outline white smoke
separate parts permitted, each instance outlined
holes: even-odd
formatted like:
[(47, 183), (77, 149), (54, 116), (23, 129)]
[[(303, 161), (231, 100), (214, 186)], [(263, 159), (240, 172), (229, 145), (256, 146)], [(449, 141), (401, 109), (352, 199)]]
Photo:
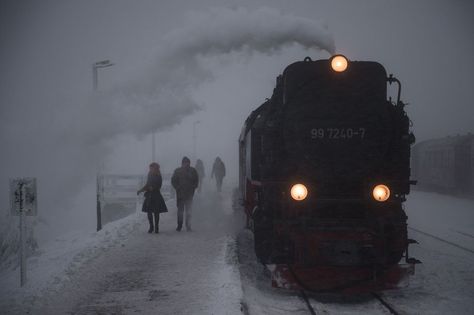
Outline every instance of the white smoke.
[(270, 55), (285, 47), (296, 43), (304, 47), (327, 51), (332, 54), (335, 50), (333, 40), (325, 25), (318, 21), (290, 15), (285, 15), (274, 9), (264, 8), (253, 11), (242, 9), (213, 8), (208, 11), (189, 13), (183, 27), (176, 29), (165, 35), (153, 65), (149, 67), (142, 78), (118, 88), (111, 94), (96, 96), (88, 111), (98, 111), (95, 122), (89, 118), (91, 138), (96, 139), (112, 137), (122, 133), (132, 133), (142, 135), (174, 125), (184, 117), (199, 109), (189, 94), (189, 90), (210, 79), (213, 74), (200, 65), (200, 57), (216, 56), (240, 51), (249, 54), (257, 52)]
[[(153, 63), (148, 66), (141, 77), (108, 91), (97, 93), (84, 102), (72, 101), (68, 104), (61, 102), (45, 102), (39, 110), (32, 107), (37, 114), (29, 116), (21, 114), (22, 110), (15, 109), (13, 104), (2, 105), (1, 130), (0, 141), (4, 151), (0, 165), (1, 180), (0, 189), (1, 208), (8, 210), (7, 177), (28, 176), (38, 176), (40, 211), (47, 221), (60, 213), (70, 213), (74, 199), (81, 192), (84, 184), (93, 182), (98, 165), (111, 150), (108, 142), (122, 134), (133, 134), (139, 137), (171, 127), (201, 108), (191, 97), (191, 90), (206, 81), (212, 79), (212, 74), (199, 59), (237, 52), (246, 54), (261, 53), (271, 55), (290, 45), (298, 44), (306, 48), (334, 52), (334, 41), (323, 23), (310, 19), (282, 13), (274, 9), (264, 8), (256, 10), (218, 8), (200, 12), (194, 12), (187, 15), (182, 27), (169, 32), (163, 39)], [(84, 210), (93, 214), (94, 201), (93, 194), (87, 204), (76, 208), (93, 208)], [(28, 106), (41, 106), (41, 101)], [(27, 114), (30, 108), (24, 108)]]
[(165, 38), (168, 55), (172, 55), (178, 57), (177, 61), (190, 59), (197, 54), (223, 54), (245, 49), (250, 52), (255, 51), (269, 54), (289, 44), (297, 43), (307, 48), (313, 48), (333, 53), (335, 48), (333, 40), (325, 25), (318, 21), (291, 15), (285, 15), (275, 9), (267, 8), (262, 8), (252, 11), (241, 8), (237, 10), (217, 8), (204, 12), (194, 12), (188, 15), (188, 20), (185, 26), (169, 33)]

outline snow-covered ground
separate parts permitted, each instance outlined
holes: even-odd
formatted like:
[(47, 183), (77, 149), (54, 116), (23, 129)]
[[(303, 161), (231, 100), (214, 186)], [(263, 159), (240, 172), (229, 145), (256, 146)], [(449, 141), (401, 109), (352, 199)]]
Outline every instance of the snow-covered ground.
[[(408, 200), (406, 204), (406, 211), (409, 218), (409, 226), (415, 229), (423, 231), (437, 236), (460, 245), (474, 251), (474, 199), (459, 198), (442, 194), (414, 191), (408, 196)], [(412, 233), (417, 237), (419, 236)]]
[[(422, 264), (417, 265), (415, 274), (411, 279), (410, 285), (405, 289), (395, 292), (388, 292), (384, 295), (389, 301), (408, 314), (473, 314), (474, 310), (474, 200), (455, 197), (433, 193), (414, 191), (410, 195), (406, 204), (406, 212), (409, 218), (409, 237), (417, 240), (419, 244), (411, 246), (411, 256), (421, 260)], [(434, 238), (420, 232), (427, 233), (442, 239)]]
[(20, 284), (20, 274), (19, 265), (12, 268), (3, 265), (0, 275), (0, 309), (9, 313), (23, 313), (40, 300), (45, 293), (58, 291), (64, 284), (71, 281), (71, 277), (79, 267), (98, 257), (104, 252), (126, 240), (131, 232), (137, 228), (138, 218), (134, 215), (106, 225), (102, 231), (85, 234), (78, 232), (70, 233), (47, 243), (32, 257), (27, 260), (27, 284), (21, 289)]
[(235, 226), (241, 226), (241, 222), (236, 222), (232, 210), (230, 193), (222, 194), (207, 192), (195, 197), (193, 232), (176, 232), (176, 206), (174, 200), (167, 202), (170, 212), (161, 215), (160, 234), (147, 234), (148, 224), (145, 214), (139, 213), (105, 226), (102, 231), (88, 235), (67, 236), (63, 239), (55, 241), (38, 256), (28, 260), (28, 285), (19, 289), (18, 270), (8, 270), (1, 273), (0, 300), (1, 313), (14, 314), (149, 314), (240, 314), (242, 294), (235, 253)]
[[(272, 288), (268, 271), (258, 263), (254, 253), (252, 233), (243, 229), (242, 215), (232, 209), (230, 190), (219, 194), (207, 191), (196, 197), (193, 221), (194, 232), (176, 232), (176, 207), (172, 199), (168, 203), (170, 212), (162, 215), (159, 234), (147, 234), (148, 225), (145, 215), (141, 212), (107, 225), (100, 232), (67, 235), (50, 243), (28, 261), (28, 285), (19, 289), (19, 270), (2, 270), (0, 274), (0, 309), (2, 314), (235, 314), (309, 314), (305, 304), (295, 293)], [(474, 305), (474, 201), (442, 195), (415, 191), (410, 195), (406, 204), (406, 211), (409, 218), (410, 236), (421, 243), (411, 246), (411, 255), (421, 260), (408, 287), (395, 291), (386, 291), (383, 297), (402, 314), (471, 314)], [(373, 298), (340, 299), (312, 296), (311, 302), (316, 312), (326, 314), (388, 314), (387, 310)], [(419, 232), (435, 235), (441, 240)]]

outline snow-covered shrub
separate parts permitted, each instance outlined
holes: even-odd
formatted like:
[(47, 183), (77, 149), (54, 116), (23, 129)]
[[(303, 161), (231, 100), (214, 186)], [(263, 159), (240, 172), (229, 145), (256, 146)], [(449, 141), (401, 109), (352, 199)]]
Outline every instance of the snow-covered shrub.
[[(2, 214), (0, 228), (0, 265), (7, 267), (19, 263), (18, 256), (20, 248), (20, 241), (19, 218), (18, 216), (12, 216), (7, 212)], [(33, 229), (35, 224), (35, 219), (31, 217), (26, 217), (27, 224), (26, 235), (26, 243), (25, 252), (27, 257), (35, 253), (39, 247), (33, 233)]]

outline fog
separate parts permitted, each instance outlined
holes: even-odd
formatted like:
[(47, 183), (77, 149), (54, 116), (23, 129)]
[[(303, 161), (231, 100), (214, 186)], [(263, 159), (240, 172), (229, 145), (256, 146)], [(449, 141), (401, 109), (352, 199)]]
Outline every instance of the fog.
[[(228, 168), (227, 185), (236, 185), (237, 161), (237, 139), (246, 116), (271, 94), (276, 78), (288, 64), (306, 57), (326, 58), (335, 52), (344, 54), (353, 60), (377, 60), (402, 81), (402, 98), (410, 104), (407, 109), (419, 140), (474, 131), (473, 83), (472, 38), (474, 5), (469, 1), (357, 1), (230, 1), (132, 1), (116, 1), (2, 1), (0, 6), (0, 202), (1, 220), (9, 210), (8, 178), (25, 176), (37, 177), (42, 235), (57, 234), (76, 228), (93, 230), (95, 226), (95, 175), (100, 170), (107, 173), (145, 173), (151, 158), (151, 133), (156, 132), (156, 158), (165, 173), (171, 173), (185, 155), (203, 159), (208, 177), (215, 156), (221, 156)], [(115, 66), (99, 70), (99, 91), (92, 92), (92, 63), (109, 58)]]

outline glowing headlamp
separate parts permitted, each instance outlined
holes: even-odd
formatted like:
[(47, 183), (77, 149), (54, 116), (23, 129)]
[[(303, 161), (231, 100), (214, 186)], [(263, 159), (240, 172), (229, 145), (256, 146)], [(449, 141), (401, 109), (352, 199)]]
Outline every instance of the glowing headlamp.
[(330, 59), (331, 61), (331, 67), (334, 71), (338, 72), (342, 72), (346, 70), (348, 66), (348, 61), (346, 57), (342, 55), (335, 55)]
[(374, 199), (380, 202), (383, 202), (387, 200), (390, 196), (390, 189), (385, 185), (380, 184), (376, 186), (375, 186), (372, 193)]
[(297, 201), (301, 201), (305, 199), (307, 197), (308, 193), (308, 191), (305, 185), (301, 184), (297, 184), (293, 185), (290, 192), (293, 199)]

